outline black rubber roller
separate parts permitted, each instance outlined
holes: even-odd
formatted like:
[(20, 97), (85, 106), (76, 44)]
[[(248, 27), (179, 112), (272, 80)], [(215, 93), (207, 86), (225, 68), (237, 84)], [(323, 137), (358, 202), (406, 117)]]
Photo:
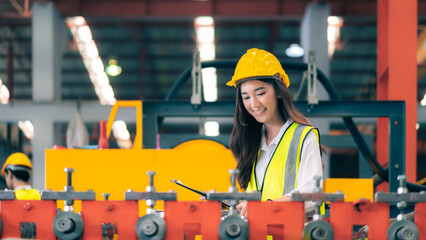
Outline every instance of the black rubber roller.
[(303, 232), (303, 240), (330, 240), (334, 239), (334, 232), (330, 224), (329, 223), (322, 220), (315, 220), (310, 222), (304, 227)]
[(219, 227), (219, 235), (221, 240), (244, 240), (248, 239), (249, 231), (249, 226), (247, 222), (242, 219), (240, 218), (242, 217), (235, 215), (234, 215), (226, 217), (220, 224)]
[(138, 219), (136, 226), (136, 233), (139, 238), (139, 239), (154, 240), (159, 240), (163, 239), (166, 233), (166, 224), (162, 217), (157, 216), (159, 215), (152, 214), (148, 214)]
[(390, 225), (387, 232), (388, 240), (416, 240), (419, 238), (419, 234), (417, 226), (412, 222), (408, 220), (400, 220), (402, 221), (397, 221)]
[(53, 229), (55, 234), (59, 239), (66, 240), (72, 240), (77, 239), (82, 235), (84, 227), (82, 219), (80, 215), (76, 213), (72, 212), (61, 212), (54, 218), (53, 225)]

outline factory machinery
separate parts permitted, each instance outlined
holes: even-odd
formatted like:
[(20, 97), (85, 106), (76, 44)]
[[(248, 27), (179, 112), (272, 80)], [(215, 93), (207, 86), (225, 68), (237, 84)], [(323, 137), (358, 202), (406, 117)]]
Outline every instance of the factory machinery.
[[(195, 114), (189, 109), (183, 110), (178, 107), (165, 107), (156, 103), (144, 103), (144, 111), (142, 115), (142, 103), (138, 101), (118, 102), (113, 107), (106, 127), (108, 136), (119, 107), (136, 107), (137, 126), (133, 149), (46, 149), (46, 188), (51, 190), (42, 192), (42, 201), (3, 200), (0, 215), (3, 223), (2, 237), (20, 237), (24, 231), (35, 234), (38, 239), (204, 239), (351, 239), (356, 236), (368, 235), (368, 239), (426, 239), (426, 194), (422, 192), (408, 192), (406, 178), (402, 173), (395, 177), (395, 170), (389, 171), (391, 178), (398, 185), (390, 184), (389, 193), (378, 192), (373, 196), (373, 179), (325, 179), (323, 191), (320, 187), (320, 179), (316, 179), (318, 187), (313, 194), (293, 194), (291, 202), (260, 202), (260, 194), (247, 194), (236, 188), (236, 170), (231, 170), (231, 188), (229, 182), (229, 169), (235, 169), (236, 164), (231, 152), (224, 145), (208, 140), (194, 140), (185, 142), (172, 149), (144, 149), (142, 138), (142, 120), (155, 130), (157, 126), (149, 121), (155, 112), (166, 115), (178, 116), (184, 113)], [(325, 215), (314, 215), (312, 219), (306, 220), (304, 201), (314, 201), (318, 209), (325, 201), (329, 207)], [(207, 193), (207, 200), (200, 202), (200, 196), (173, 183), (171, 179), (178, 179), (190, 186), (201, 191), (216, 189)], [(238, 201), (248, 201), (248, 213), (246, 218), (241, 218), (235, 208)], [(401, 102), (377, 103), (385, 113), (400, 108)], [(328, 111), (320, 104), (309, 107), (310, 114)], [(75, 169), (74, 188), (71, 184), (71, 169)], [(194, 110), (200, 113), (208, 110), (208, 105)], [(221, 201), (230, 205), (230, 210), (223, 210)], [(369, 102), (362, 111), (376, 105)], [(390, 116), (390, 122), (398, 117), (399, 113)], [(397, 209), (399, 216), (393, 216), (392, 209)], [(9, 198), (13, 200), (13, 193), (5, 191)], [(399, 166), (404, 166), (402, 161), (397, 158)], [(392, 134), (392, 142), (399, 134)], [(4, 204), (16, 204), (7, 208)], [(68, 177), (63, 176), (65, 167)], [(349, 104), (344, 103), (346, 110)]]
[[(397, 192), (391, 193), (377, 192), (372, 203), (368, 198), (350, 202), (344, 200), (346, 195), (342, 192), (326, 193), (320, 187), (320, 177), (316, 177), (317, 187), (313, 193), (294, 193), (290, 202), (260, 202), (261, 194), (240, 192), (236, 186), (236, 176), (239, 170), (231, 169), (231, 185), (227, 192), (208, 191), (206, 201), (177, 201), (177, 193), (173, 191), (161, 192), (155, 190), (154, 179), (155, 172), (148, 170), (149, 183), (145, 191), (138, 192), (131, 190), (124, 192), (124, 200), (108, 200), (109, 194), (103, 194), (104, 200), (96, 200), (95, 191), (75, 191), (72, 182), (73, 168), (64, 168), (67, 175), (67, 184), (63, 191), (44, 190), (41, 194), (41, 200), (16, 200), (13, 191), (0, 191), (1, 207), (0, 216), (1, 220), (0, 229), (2, 238), (59, 239), (67, 240), (76, 239), (192, 239), (316, 239), (353, 239), (354, 226), (368, 226), (368, 239), (426, 239), (426, 193), (408, 193), (406, 187), (406, 177), (402, 175), (398, 178), (400, 185)], [(311, 220), (306, 221), (304, 201), (314, 201), (318, 211), (323, 202), (329, 202), (329, 214), (326, 218), (316, 213)], [(246, 217), (241, 217), (235, 207), (239, 201), (248, 201), (248, 212)], [(406, 208), (408, 204), (415, 204), (414, 221), (407, 220)], [(396, 219), (390, 220), (390, 204), (396, 204), (400, 212)], [(140, 202), (146, 202), (146, 214), (138, 215)], [(76, 200), (81, 200), (81, 210), (75, 213), (74, 204)], [(156, 210), (157, 201), (164, 201), (164, 210)], [(64, 210), (57, 210), (57, 202), (64, 200)], [(231, 207), (227, 210), (222, 210), (223, 202)]]
[[(106, 128), (108, 138), (118, 107), (136, 107), (136, 133), (132, 149), (46, 149), (45, 165), (46, 189), (41, 195), (42, 200), (36, 201), (16, 200), (13, 192), (0, 192), (1, 238), (66, 239), (246, 239), (319, 239), (323, 240), (334, 239), (426, 239), (426, 195), (424, 186), (406, 182), (404, 137), (405, 133), (405, 103), (401, 101), (370, 101), (358, 102), (342, 101), (325, 77), (318, 71), (318, 77), (333, 101), (320, 101), (315, 104), (304, 102), (294, 102), (298, 109), (307, 117), (342, 117), (356, 144), (369, 164), (377, 175), (389, 182), (389, 193), (379, 192), (373, 195), (373, 179), (325, 179), (323, 190), (320, 186), (321, 179), (316, 177), (317, 187), (313, 193), (294, 193), (288, 202), (262, 202), (260, 193), (244, 193), (236, 187), (236, 163), (231, 151), (217, 141), (203, 140), (193, 140), (195, 136), (178, 136), (181, 144), (171, 149), (159, 149), (158, 139), (165, 140), (175, 136), (159, 135), (160, 126), (164, 117), (209, 117), (232, 117), (236, 104), (232, 102), (203, 103), (197, 102), (186, 103), (171, 101), (195, 67), (186, 70), (176, 83), (165, 102), (144, 102), (142, 112), (142, 101), (119, 101), (113, 106)], [(385, 169), (379, 165), (353, 122), (352, 117), (388, 117), (390, 124), (390, 145), (395, 147), (390, 148), (389, 168)], [(314, 201), (317, 213), (325, 201), (327, 207), (325, 215), (315, 214), (311, 217), (306, 217), (304, 205), (305, 201)], [(196, 189), (207, 191), (205, 200), (200, 200), (200, 196), (173, 183), (172, 179), (178, 179)], [(241, 217), (235, 207), (239, 201), (247, 201), (247, 217)], [(235, 62), (204, 63), (200, 67), (215, 67), (219, 64), (235, 67)], [(307, 70), (307, 65), (287, 63), (285, 68), (292, 67), (298, 70)], [(229, 187), (229, 171), (231, 175), (231, 187)], [(225, 204), (229, 205), (229, 209), (222, 209)]]

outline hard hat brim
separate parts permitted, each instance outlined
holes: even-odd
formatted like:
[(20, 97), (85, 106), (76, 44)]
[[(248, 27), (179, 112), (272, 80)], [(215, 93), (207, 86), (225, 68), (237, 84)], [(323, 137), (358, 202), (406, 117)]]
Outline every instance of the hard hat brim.
[(2, 175), (5, 175), (5, 171), (7, 170), (16, 171), (25, 171), (29, 173), (33, 169), (29, 169), (31, 168), (25, 166), (19, 165), (8, 164), (4, 169), (4, 171), (2, 171)]
[[(227, 83), (228, 86), (232, 86), (237, 87), (241, 84), (248, 81), (255, 80), (268, 80), (266, 79), (275, 80), (280, 80), (282, 81), (281, 77), (278, 75), (274, 75), (270, 76), (256, 76), (248, 77), (237, 80), (236, 81), (232, 80)], [(285, 81), (285, 83), (287, 87), (287, 83)]]

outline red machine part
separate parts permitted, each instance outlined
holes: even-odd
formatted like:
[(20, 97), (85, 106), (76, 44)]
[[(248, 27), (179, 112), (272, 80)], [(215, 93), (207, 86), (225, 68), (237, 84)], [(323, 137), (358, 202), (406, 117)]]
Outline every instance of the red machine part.
[(353, 226), (368, 225), (368, 240), (376, 240), (387, 239), (387, 232), (389, 225), (389, 203), (384, 203), (364, 201), (359, 202), (332, 202), (330, 206), (330, 223), (334, 232), (334, 239), (352, 239), (353, 235)]
[(82, 240), (96, 240), (101, 239), (102, 233), (102, 223), (110, 223), (117, 227), (119, 239), (123, 239), (136, 240), (137, 238), (135, 228), (138, 217), (138, 201), (111, 201), (82, 201), (82, 219), (84, 223), (84, 231)]
[(267, 235), (272, 235), (274, 239), (302, 239), (302, 234), (305, 221), (304, 204), (303, 202), (253, 202), (249, 201), (247, 207), (247, 217), (250, 229), (249, 232), (249, 240), (266, 239)]
[(164, 218), (167, 226), (167, 230), (165, 240), (176, 240), (181, 239), (194, 240), (196, 235), (201, 235), (203, 240), (219, 240), (219, 235), (218, 231), (221, 218), (221, 203), (216, 201), (200, 202), (189, 202), (165, 201), (165, 212)]
[(414, 221), (418, 229), (419, 233), (419, 240), (426, 240), (426, 202), (421, 202), (423, 203), (416, 203), (415, 210), (415, 221)]
[(55, 201), (23, 200), (6, 200), (0, 202), (1, 209), (0, 216), (3, 223), (3, 229), (1, 234), (1, 238), (20, 238), (21, 234), (20, 223), (35, 223), (36, 227), (36, 239), (53, 240), (57, 240), (52, 227), (52, 224), (57, 212), (57, 206)]

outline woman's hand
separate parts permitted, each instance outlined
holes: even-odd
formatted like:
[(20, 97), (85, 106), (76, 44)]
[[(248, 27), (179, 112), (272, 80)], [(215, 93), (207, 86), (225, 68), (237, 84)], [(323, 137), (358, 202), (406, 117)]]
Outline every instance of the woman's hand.
[(240, 215), (246, 217), (247, 217), (247, 202), (243, 202), (239, 203), (236, 207), (236, 209), (240, 211)]
[(289, 196), (285, 196), (275, 199), (274, 199), (271, 201), (280, 202), (291, 201), (291, 197)]

